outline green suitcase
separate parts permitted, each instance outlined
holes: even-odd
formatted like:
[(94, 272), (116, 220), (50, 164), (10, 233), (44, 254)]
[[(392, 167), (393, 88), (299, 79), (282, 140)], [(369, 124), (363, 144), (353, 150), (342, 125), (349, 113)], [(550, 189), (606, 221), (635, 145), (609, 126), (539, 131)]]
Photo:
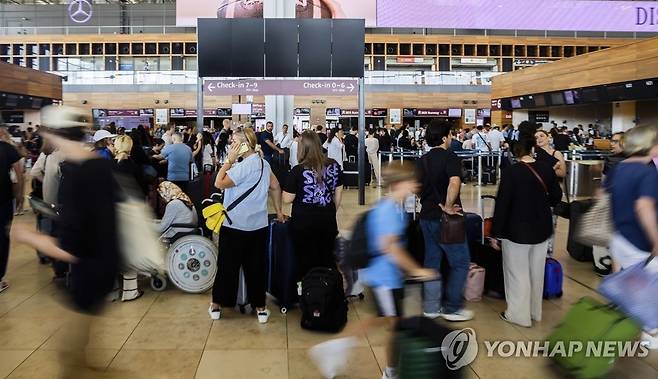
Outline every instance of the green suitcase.
[[(641, 329), (636, 323), (615, 309), (589, 297), (583, 297), (571, 308), (563, 320), (548, 338), (551, 352), (559, 342), (564, 343), (567, 353), (569, 349), (569, 342), (576, 341), (582, 343), (583, 347), (581, 351), (573, 352), (573, 354), (559, 354), (549, 355), (558, 365), (574, 377), (584, 379), (599, 378), (607, 374), (614, 364), (620, 353), (619, 347), (614, 348), (613, 354), (599, 354), (601, 344), (607, 341), (629, 342), (635, 340)], [(588, 352), (588, 343), (591, 347)]]

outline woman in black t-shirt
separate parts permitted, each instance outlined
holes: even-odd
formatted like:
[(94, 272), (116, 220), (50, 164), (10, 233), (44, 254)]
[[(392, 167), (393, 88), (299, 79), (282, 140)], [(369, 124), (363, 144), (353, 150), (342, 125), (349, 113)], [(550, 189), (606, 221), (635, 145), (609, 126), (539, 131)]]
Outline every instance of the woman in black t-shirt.
[(315, 267), (326, 267), (335, 268), (334, 246), (338, 231), (336, 217), (336, 211), (341, 202), (342, 192), (342, 172), (340, 166), (336, 161), (326, 158), (322, 151), (320, 140), (317, 134), (306, 130), (301, 136), (298, 145), (298, 154), (299, 164), (292, 169), (284, 186), (283, 199), (284, 203), (292, 203), (292, 215), (291, 223), (292, 239), (298, 262), (298, 276), (299, 280), (311, 269)]

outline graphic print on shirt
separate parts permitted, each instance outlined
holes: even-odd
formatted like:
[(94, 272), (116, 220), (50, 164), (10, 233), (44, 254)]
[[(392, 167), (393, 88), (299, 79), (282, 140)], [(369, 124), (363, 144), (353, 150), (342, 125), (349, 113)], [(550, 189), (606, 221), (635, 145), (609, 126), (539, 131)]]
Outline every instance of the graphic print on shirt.
[(333, 189), (337, 186), (339, 171), (337, 164), (334, 163), (324, 169), (322, 180), (318, 182), (314, 173), (312, 170), (304, 170), (302, 174), (304, 181), (303, 190), (304, 194), (302, 202), (306, 204), (310, 204), (322, 206), (328, 206), (333, 200)]

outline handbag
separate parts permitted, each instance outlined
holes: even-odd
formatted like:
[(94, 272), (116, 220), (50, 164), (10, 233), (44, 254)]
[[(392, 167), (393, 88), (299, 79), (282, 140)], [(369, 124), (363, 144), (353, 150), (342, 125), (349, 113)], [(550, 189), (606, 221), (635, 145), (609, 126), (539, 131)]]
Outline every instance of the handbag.
[(206, 227), (214, 233), (220, 234), (219, 233), (225, 219), (231, 226), (232, 221), (227, 213), (231, 211), (246, 199), (257, 187), (260, 183), (263, 175), (264, 167), (263, 161), (261, 157), (260, 162), (261, 164), (260, 175), (257, 182), (229, 205), (225, 207), (222, 202), (216, 202), (206, 207), (202, 210), (202, 214), (206, 222)]
[(120, 189), (122, 199), (116, 203), (116, 218), (123, 269), (156, 274), (164, 274), (165, 268), (165, 257), (155, 229), (153, 223), (155, 217), (150, 207), (139, 197), (135, 182), (119, 174), (115, 174), (115, 179)]
[(653, 329), (658, 328), (658, 298), (655, 293), (658, 293), (658, 261), (652, 262), (654, 257), (650, 256), (646, 261), (635, 265), (606, 277), (599, 286), (598, 291), (606, 298), (619, 307), (624, 313), (637, 322), (646, 329)]
[(460, 244), (464, 243), (466, 238), (465, 227), (465, 217), (460, 214), (455, 214), (453, 215), (443, 212), (440, 219), (440, 236), (439, 240), (441, 244)]
[[(440, 219), (440, 229), (439, 242), (442, 244), (461, 244), (466, 241), (465, 220), (464, 216), (460, 214), (456, 214), (452, 215), (442, 212)], [(430, 173), (427, 161), (427, 157), (422, 158), (425, 174)], [(430, 184), (432, 190), (438, 199), (437, 189), (434, 186)]]
[(575, 238), (578, 242), (588, 246), (608, 246), (613, 232), (611, 209), (611, 202), (610, 195), (606, 192), (602, 197), (598, 199), (592, 207), (586, 212), (582, 216), (577, 226)]

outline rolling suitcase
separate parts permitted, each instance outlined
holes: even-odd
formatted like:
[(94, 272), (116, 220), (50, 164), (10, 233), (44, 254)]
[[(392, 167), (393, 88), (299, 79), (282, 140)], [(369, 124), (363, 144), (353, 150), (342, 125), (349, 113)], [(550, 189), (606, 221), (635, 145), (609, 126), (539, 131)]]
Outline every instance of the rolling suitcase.
[(543, 297), (546, 299), (557, 298), (562, 297), (563, 276), (563, 272), (562, 267), (558, 261), (550, 257), (546, 259), (544, 278), (544, 286)]
[(345, 254), (349, 240), (343, 237), (337, 237), (336, 244), (335, 253), (337, 261), (337, 265), (343, 276), (344, 280), (345, 293), (347, 298), (351, 299), (355, 298), (364, 299), (363, 288), (362, 284), (359, 281), (358, 271), (351, 267), (345, 260)]
[(483, 220), (481, 216), (475, 213), (464, 212), (465, 222), (466, 235), (469, 245), (475, 243), (481, 243), (483, 236), (482, 234), (483, 230)]
[(577, 229), (583, 214), (593, 205), (594, 201), (592, 200), (586, 200), (584, 201), (574, 201), (570, 203), (570, 217), (568, 233), (567, 250), (570, 256), (580, 262), (593, 262), (593, 248), (582, 244), (576, 241), (575, 237), (577, 233)]
[(236, 300), (236, 304), (239, 310), (243, 314), (252, 312), (251, 310), (248, 298), (246, 283), (244, 275), (244, 272), (242, 268), (240, 268), (238, 290)]
[[(358, 187), (358, 162), (354, 162), (345, 161), (343, 164), (343, 185), (346, 187)], [(370, 165), (366, 161), (365, 174), (365, 184), (368, 185), (370, 184), (372, 174)]]
[[(451, 378), (461, 378), (463, 369), (449, 369), (443, 351), (443, 343), (446, 337), (454, 331), (428, 318), (416, 316), (401, 320), (396, 327), (395, 344), (395, 349), (398, 354), (398, 378), (403, 379), (428, 379)], [(470, 334), (466, 333), (467, 345), (476, 340), (470, 338)], [(464, 343), (461, 339), (458, 343)], [(454, 337), (453, 341), (458, 340)]]
[(475, 263), (471, 262), (466, 282), (464, 289), (464, 299), (468, 301), (481, 301), (484, 290), (484, 286), (486, 275), (486, 270), (480, 266)]
[[(493, 225), (493, 217), (485, 217), (484, 200), (489, 199), (495, 201), (495, 196), (483, 195), (481, 198), (481, 207), (480, 211), (484, 219), (482, 226), (480, 240), (470, 244), (471, 252), (471, 260), (486, 270), (484, 285), (484, 294), (496, 298), (505, 298), (504, 279), (502, 257), (502, 253), (491, 247), (487, 233), (487, 225)], [(491, 234), (491, 228), (488, 233)]]
[[(628, 318), (617, 310), (588, 297), (584, 297), (574, 304), (562, 321), (551, 334), (548, 338), (551, 347), (563, 343), (568, 352), (570, 343), (580, 343), (583, 348), (570, 354), (555, 354), (552, 358), (555, 363), (568, 373), (571, 377), (587, 379), (604, 377), (611, 369), (623, 346), (622, 342), (629, 342), (636, 338), (640, 332), (640, 328), (635, 322)], [(610, 341), (617, 341), (611, 350), (606, 349), (605, 354), (590, 354), (591, 350), (587, 345), (600, 346)]]
[(290, 237), (289, 224), (277, 221), (275, 215), (270, 215), (267, 260), (267, 291), (275, 300), (280, 307), (281, 313), (287, 313), (287, 310), (296, 303), (298, 298), (296, 281), (296, 258), (294, 254), (292, 242)]

